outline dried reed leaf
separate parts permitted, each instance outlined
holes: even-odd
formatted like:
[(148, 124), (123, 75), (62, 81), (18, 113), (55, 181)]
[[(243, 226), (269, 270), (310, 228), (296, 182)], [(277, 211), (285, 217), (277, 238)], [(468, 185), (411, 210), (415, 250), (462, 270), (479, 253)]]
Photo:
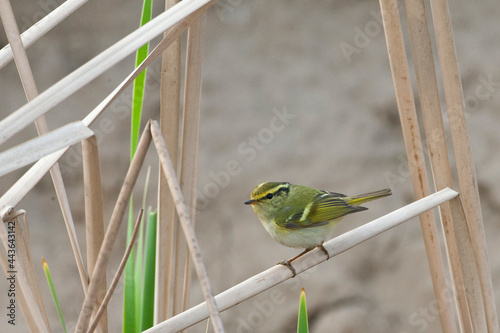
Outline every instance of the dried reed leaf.
[[(169, 317), (170, 292), (172, 280), (174, 255), (176, 215), (174, 202), (160, 164), (159, 170), (158, 201), (157, 236), (155, 291), (155, 313), (156, 323), (165, 320)], [(180, 35), (163, 51), (162, 58), (161, 83), (160, 90), (160, 126), (162, 135), (165, 139), (167, 148), (171, 155), (174, 170), (177, 171), (179, 148), (179, 123), (181, 84), (181, 40)], [(166, 0), (165, 6), (167, 10), (176, 4), (179, 0)], [(164, 33), (164, 40), (172, 32)]]
[[(352, 230), (338, 236), (322, 244), (328, 252), (330, 258), (346, 251), (353, 247), (425, 212), (457, 196), (457, 191), (447, 188), (405, 206)], [(256, 275), (225, 291), (215, 297), (220, 310), (224, 311), (244, 301), (293, 277), (291, 270), (283, 265), (277, 265)], [(164, 333), (180, 331), (208, 318), (207, 304), (202, 303), (151, 328), (143, 333), (160, 332)], [(327, 260), (326, 254), (321, 249), (317, 248), (293, 261), (297, 275)]]
[[(150, 54), (146, 60), (131, 73), (125, 80), (90, 113), (82, 121), (85, 125), (89, 126), (93, 123), (106, 107), (110, 105), (125, 89), (142, 70), (154, 60), (155, 56), (159, 55), (171, 42), (178, 38), (183, 31), (196, 19), (204, 13), (212, 3), (212, 1), (188, 17), (184, 19), (176, 25), (168, 35), (169, 38), (165, 38)], [(5, 207), (16, 206), (25, 195), (33, 188), (55, 163), (56, 163), (68, 149), (64, 149), (43, 158), (39, 161), (22, 176), (0, 199), (0, 209)]]
[[(48, 14), (43, 18), (37, 22), (21, 35), (22, 43), (23, 47), (26, 49), (43, 36), (82, 5), (88, 1), (86, 0), (67, 0)], [(0, 50), (0, 70), (14, 58), (10, 44), (8, 44)]]
[(111, 104), (145, 68), (151, 64), (171, 43), (178, 39), (184, 30), (204, 13), (212, 3), (209, 3), (191, 14), (184, 18), (169, 30), (166, 36), (153, 50), (143, 62), (133, 70), (131, 74), (109, 95), (90, 113), (83, 119), (83, 124), (90, 125), (101, 114), (103, 110)]
[(40, 180), (66, 151), (66, 149), (62, 149), (41, 159), (33, 166), (8, 190), (0, 198), (0, 211), (10, 206), (16, 206), (24, 197)]
[(56, 83), (41, 94), (37, 98), (23, 106), (0, 122), (0, 143), (4, 142), (13, 135), (21, 130), (30, 124), (37, 118), (44, 114), (114, 65), (129, 55), (137, 49), (197, 10), (206, 5), (214, 0), (192, 0), (190, 1), (182, 1), (167, 11), (159, 15), (148, 23), (134, 31), (101, 53), (79, 68)]
[(28, 141), (4, 152), (0, 153), (0, 176), (2, 176), (36, 161), (52, 153), (61, 149), (66, 148), (81, 141), (93, 135), (93, 132), (80, 121), (68, 124), (48, 133)]

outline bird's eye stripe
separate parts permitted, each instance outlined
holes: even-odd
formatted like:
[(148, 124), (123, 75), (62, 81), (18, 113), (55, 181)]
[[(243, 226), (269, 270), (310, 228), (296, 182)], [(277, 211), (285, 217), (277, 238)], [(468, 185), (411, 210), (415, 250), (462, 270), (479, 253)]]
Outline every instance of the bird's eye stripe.
[[(278, 187), (276, 187), (269, 191), (261, 195), (260, 198), (265, 198), (270, 199), (275, 196), (281, 194), (279, 193), (284, 192), (289, 193), (289, 187), (287, 186), (281, 185)], [(269, 197), (270, 196), (272, 197)]]

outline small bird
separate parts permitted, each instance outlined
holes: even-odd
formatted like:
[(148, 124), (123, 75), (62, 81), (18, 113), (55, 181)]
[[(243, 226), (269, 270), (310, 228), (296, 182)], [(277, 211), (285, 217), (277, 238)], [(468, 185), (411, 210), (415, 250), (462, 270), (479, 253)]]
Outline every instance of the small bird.
[(250, 199), (243, 204), (251, 205), (254, 211), (268, 233), (278, 242), (289, 247), (306, 249), (302, 253), (291, 259), (277, 263), (290, 267), (295, 277), (295, 270), (290, 263), (294, 260), (318, 246), (328, 255), (322, 244), (330, 237), (335, 226), (345, 215), (366, 210), (368, 209), (359, 205), (365, 202), (381, 198), (392, 194), (390, 188), (355, 196), (348, 196), (338, 193), (320, 190), (304, 186), (291, 184), (287, 182), (267, 182), (259, 185), (252, 191)]

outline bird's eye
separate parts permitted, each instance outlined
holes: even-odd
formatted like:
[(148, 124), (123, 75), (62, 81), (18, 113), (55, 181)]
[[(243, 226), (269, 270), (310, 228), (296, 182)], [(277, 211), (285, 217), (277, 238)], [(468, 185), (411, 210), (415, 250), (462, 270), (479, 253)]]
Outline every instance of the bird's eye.
[(268, 199), (272, 199), (273, 198), (273, 194), (271, 193), (270, 193), (266, 195), (267, 200)]

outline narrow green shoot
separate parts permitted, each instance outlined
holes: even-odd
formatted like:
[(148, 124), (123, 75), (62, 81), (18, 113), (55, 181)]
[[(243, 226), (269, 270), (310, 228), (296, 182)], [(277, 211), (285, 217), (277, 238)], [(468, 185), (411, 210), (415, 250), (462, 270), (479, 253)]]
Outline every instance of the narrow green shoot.
[[(140, 130), (141, 118), (144, 95), (146, 76), (146, 69), (140, 74), (138, 75), (134, 81), (133, 86), (132, 112), (131, 123), (131, 160), (135, 153), (139, 137)], [(151, 20), (152, 12), (152, 0), (144, 0), (140, 25), (141, 26), (147, 23)], [(148, 54), (149, 48), (149, 43), (147, 43), (137, 50), (136, 55), (136, 60), (135, 67), (139, 66), (144, 61)]]
[(307, 311), (306, 302), (305, 291), (303, 287), (302, 289), (300, 299), (299, 307), (298, 320), (297, 332), (300, 333), (307, 333), (309, 332), (308, 327), (308, 322)]
[(156, 254), (156, 242), (157, 220), (157, 211), (152, 212), (149, 208), (148, 210), (146, 228), (145, 250), (144, 267), (144, 275), (142, 289), (142, 305), (141, 310), (142, 310), (140, 330), (141, 332), (153, 326), (154, 322), (154, 304), (155, 282)]
[[(146, 218), (144, 213), (141, 223), (142, 223), (139, 233), (137, 244), (137, 249), (135, 261), (134, 282), (135, 290), (134, 288), (135, 296), (135, 318), (141, 318), (142, 316), (142, 290), (144, 271), (144, 231), (146, 227), (146, 223), (143, 222)], [(143, 211), (146, 211), (145, 207), (146, 205), (151, 169), (150, 165), (147, 170), (142, 201), (142, 207)], [(140, 320), (138, 319), (136, 322), (138, 332), (142, 331), (140, 328)]]
[[(134, 257), (131, 253), (125, 267), (124, 282), (124, 292), (123, 315), (123, 333), (136, 333), (135, 306), (135, 301), (134, 268), (135, 262)], [(131, 235), (127, 231), (127, 243)], [(129, 220), (130, 223), (130, 217)]]
[[(133, 251), (126, 264), (124, 281), (123, 328), (123, 333), (133, 333), (139, 330), (139, 322), (136, 309), (140, 308), (136, 305), (136, 288), (140, 288), (140, 285), (136, 286), (134, 282), (135, 278), (135, 256)], [(137, 147), (139, 137), (146, 76), (146, 69), (134, 80), (133, 89), (131, 127), (131, 142), (130, 149), (131, 162)], [(142, 26), (151, 20), (152, 14), (152, 0), (144, 0), (143, 5), (140, 25)], [(133, 208), (133, 201), (131, 195), (129, 206), (129, 218), (127, 232), (127, 243), (131, 239), (134, 221)], [(136, 51), (136, 67), (146, 58), (149, 50), (149, 43), (147, 43)]]
[(48, 265), (44, 258), (42, 257), (43, 268), (46, 276), (47, 281), (53, 297), (58, 313), (62, 323), (63, 328), (65, 333), (67, 332), (65, 324), (60, 305), (55, 288)]

